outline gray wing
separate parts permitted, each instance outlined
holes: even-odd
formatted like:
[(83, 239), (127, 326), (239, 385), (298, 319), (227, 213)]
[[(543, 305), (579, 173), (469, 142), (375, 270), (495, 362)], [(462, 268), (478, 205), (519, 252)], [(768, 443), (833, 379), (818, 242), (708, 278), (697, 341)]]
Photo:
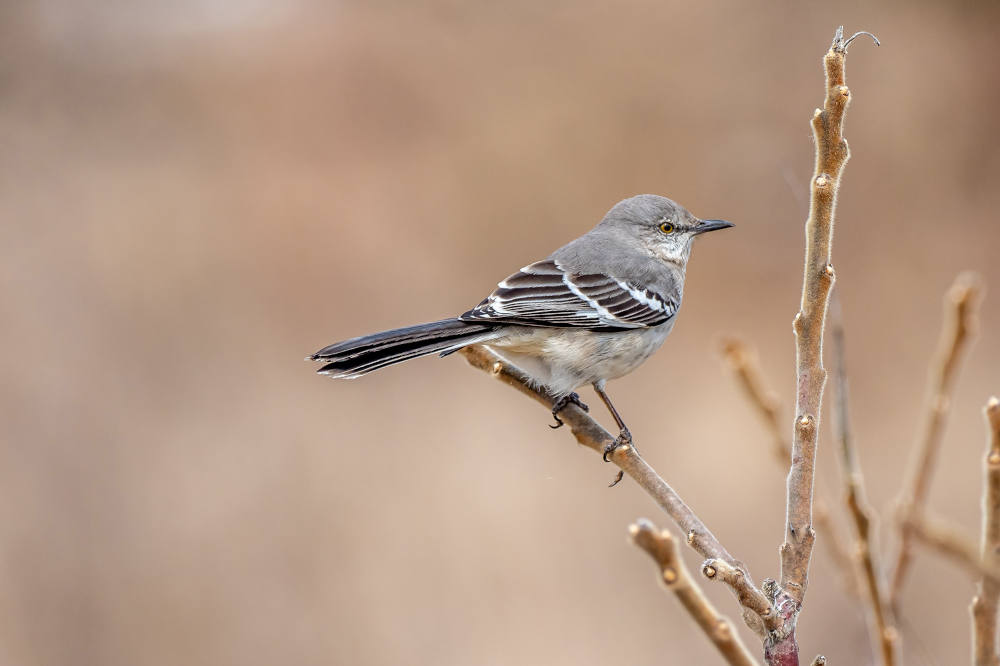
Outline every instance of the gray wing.
[(499, 284), (497, 289), (473, 309), (458, 318), (469, 323), (486, 321), (544, 327), (576, 327), (594, 330), (610, 330), (652, 327), (666, 322), (676, 314), (677, 303), (639, 285), (602, 274), (572, 274), (565, 271), (556, 260), (548, 259), (525, 267)]

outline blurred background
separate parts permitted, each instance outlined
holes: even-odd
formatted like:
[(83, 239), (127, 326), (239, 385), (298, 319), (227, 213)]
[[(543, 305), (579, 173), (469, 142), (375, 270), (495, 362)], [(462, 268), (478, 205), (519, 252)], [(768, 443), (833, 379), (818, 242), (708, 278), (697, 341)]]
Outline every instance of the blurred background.
[[(883, 47), (856, 41), (848, 61), (850, 159), (838, 211), (835, 259), (847, 327), (855, 429), (872, 502), (885, 514), (899, 489), (922, 414), (928, 363), (941, 330), (943, 295), (959, 270), (976, 269), (988, 283), (979, 336), (960, 379), (930, 505), (970, 532), (978, 526), (984, 402), (1000, 389), (999, 151), (995, 128), (1000, 97), (996, 2), (691, 3), (687, 2), (341, 2), (254, 0), (35, 1), (0, 4), (0, 342), (0, 663), (26, 665), (505, 664), (718, 663), (715, 652), (674, 600), (658, 588), (651, 561), (626, 541), (626, 525), (641, 515), (669, 523), (633, 482), (608, 490), (614, 469), (548, 425), (546, 411), (453, 357), (421, 359), (351, 383), (320, 378), (302, 357), (338, 339), (457, 314), (478, 302), (501, 278), (590, 228), (619, 199), (646, 191), (671, 196), (700, 216), (732, 219), (738, 226), (697, 243), (679, 323), (661, 353), (610, 389), (647, 457), (759, 580), (777, 574), (784, 507), (784, 472), (771, 460), (768, 436), (719, 359), (721, 336), (738, 333), (753, 343), (791, 422), (794, 353), (791, 323), (799, 299), (807, 186), (814, 160), (808, 119), (823, 95), (821, 60), (837, 25), (877, 32)], [(934, 554), (920, 553), (905, 595), (902, 629), (909, 664), (951, 664), (968, 660), (970, 579)], [(823, 651), (836, 664), (870, 663), (863, 614), (819, 543), (799, 635), (805, 659)], [(824, 435), (818, 471), (827, 498), (840, 496), (834, 448)], [(736, 606), (722, 586), (705, 585), (720, 609), (736, 619)], [(894, 535), (883, 520), (883, 545), (891, 555)]]

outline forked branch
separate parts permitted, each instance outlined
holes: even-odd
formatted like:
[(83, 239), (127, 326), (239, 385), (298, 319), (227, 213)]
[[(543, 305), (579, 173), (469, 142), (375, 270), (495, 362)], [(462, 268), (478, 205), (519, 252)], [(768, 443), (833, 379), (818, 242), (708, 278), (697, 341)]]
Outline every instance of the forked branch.
[[(753, 599), (753, 605), (748, 607), (744, 603), (744, 622), (761, 637), (778, 626), (776, 615), (770, 611), (766, 598), (755, 586), (745, 567), (729, 553), (677, 493), (646, 463), (633, 446), (618, 446), (608, 459), (639, 484), (685, 533), (687, 544), (704, 557), (725, 562), (743, 574), (726, 582), (738, 599)], [(504, 383), (513, 387), (551, 409), (553, 403), (552, 398), (522, 371), (484, 346), (465, 347), (461, 352), (472, 366), (487, 372)], [(569, 427), (579, 443), (601, 455), (615, 438), (585, 412), (575, 405), (571, 405), (560, 412), (560, 417)]]
[[(781, 410), (777, 399), (772, 391), (767, 388), (765, 379), (756, 359), (756, 354), (745, 342), (736, 338), (727, 338), (722, 345), (722, 355), (735, 376), (739, 385), (751, 404), (760, 415), (771, 438), (773, 459), (783, 469), (787, 469), (791, 458), (791, 449), (786, 432), (781, 420)], [(814, 521), (821, 536), (820, 541), (824, 544), (833, 563), (841, 570), (846, 590), (853, 595), (859, 595), (858, 582), (850, 556), (843, 547), (844, 541), (839, 536), (827, 502), (821, 497), (816, 497), (814, 508)]]
[(676, 539), (666, 530), (658, 530), (650, 520), (640, 519), (628, 529), (633, 543), (648, 553), (660, 568), (660, 579), (667, 589), (674, 593), (680, 602), (715, 646), (729, 665), (736, 666), (760, 666), (742, 642), (729, 619), (719, 614), (687, 570), (680, 553)]

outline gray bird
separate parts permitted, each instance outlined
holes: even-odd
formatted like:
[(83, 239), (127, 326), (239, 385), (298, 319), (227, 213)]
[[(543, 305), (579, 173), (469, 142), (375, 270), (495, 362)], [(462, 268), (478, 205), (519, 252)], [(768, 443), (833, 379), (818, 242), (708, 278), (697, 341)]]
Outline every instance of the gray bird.
[(631, 434), (605, 391), (606, 381), (629, 374), (660, 347), (673, 327), (682, 300), (685, 271), (695, 235), (733, 226), (725, 220), (699, 220), (679, 204), (660, 196), (644, 194), (617, 203), (594, 229), (555, 251), (547, 259), (528, 265), (502, 281), (486, 300), (458, 317), (354, 338), (325, 347), (308, 358), (325, 363), (317, 372), (339, 378), (355, 378), (386, 366), (433, 353), (445, 356), (469, 345), (484, 344), (526, 372), (538, 386), (544, 387), (556, 402), (551, 413), (560, 427), (559, 412), (572, 402), (587, 410), (574, 390), (590, 382), (619, 426), (620, 434), (605, 452), (605, 459), (618, 446), (631, 442)]

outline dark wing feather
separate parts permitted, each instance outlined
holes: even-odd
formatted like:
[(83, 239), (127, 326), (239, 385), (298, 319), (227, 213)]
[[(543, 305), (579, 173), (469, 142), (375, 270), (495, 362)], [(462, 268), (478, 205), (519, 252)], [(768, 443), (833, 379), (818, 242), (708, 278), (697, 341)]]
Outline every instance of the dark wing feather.
[(673, 301), (635, 284), (602, 274), (567, 274), (555, 260), (549, 259), (525, 267), (499, 284), (497, 289), (475, 308), (462, 315), (460, 319), (467, 322), (486, 321), (546, 327), (575, 327), (597, 330), (631, 329), (655, 326), (667, 322), (676, 312), (677, 304)]

